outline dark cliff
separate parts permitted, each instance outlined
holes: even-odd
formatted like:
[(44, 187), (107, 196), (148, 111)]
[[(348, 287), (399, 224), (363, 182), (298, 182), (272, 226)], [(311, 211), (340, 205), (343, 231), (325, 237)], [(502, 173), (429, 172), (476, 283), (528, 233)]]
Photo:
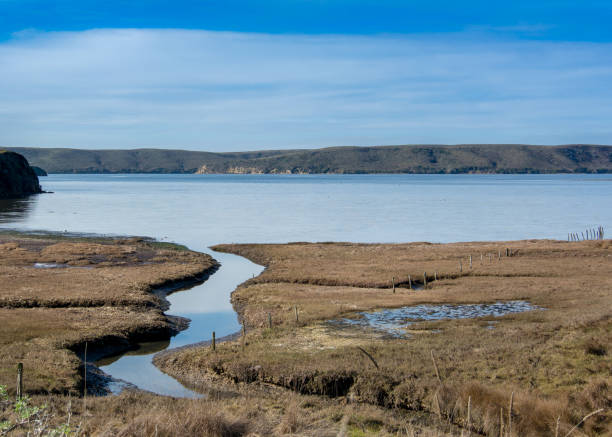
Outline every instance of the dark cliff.
[(38, 178), (26, 159), (20, 154), (8, 151), (0, 151), (0, 198), (17, 198), (24, 197), (28, 195), (42, 192)]

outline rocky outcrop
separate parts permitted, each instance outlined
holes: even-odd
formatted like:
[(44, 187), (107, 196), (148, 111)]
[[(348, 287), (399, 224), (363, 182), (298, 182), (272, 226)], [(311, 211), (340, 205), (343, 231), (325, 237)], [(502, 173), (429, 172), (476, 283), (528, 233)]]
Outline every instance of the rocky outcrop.
[(44, 176), (48, 176), (47, 172), (43, 169), (37, 166), (31, 166), (35, 173), (38, 177)]
[(28, 162), (23, 156), (14, 152), (4, 151), (0, 151), (0, 198), (17, 198), (24, 197), (28, 195), (42, 192), (37, 175)]
[(283, 169), (273, 168), (268, 168), (264, 169), (255, 167), (250, 167), (238, 166), (219, 169), (213, 169), (205, 164), (198, 169), (194, 174), (303, 174), (309, 174), (311, 173), (300, 168)]

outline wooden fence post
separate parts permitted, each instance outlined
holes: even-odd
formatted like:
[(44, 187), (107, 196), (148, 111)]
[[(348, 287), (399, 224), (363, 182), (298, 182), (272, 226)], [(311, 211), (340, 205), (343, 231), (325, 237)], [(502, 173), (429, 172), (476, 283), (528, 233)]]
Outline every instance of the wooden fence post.
[(423, 276), (424, 278), (424, 289), (428, 288), (427, 287), (427, 274), (425, 271)]
[(471, 270), (472, 268), (472, 255), (470, 255), (469, 258), (469, 266)]
[(395, 295), (395, 277), (392, 277), (392, 286), (393, 292)]
[(245, 325), (243, 322), (242, 329), (242, 349), (245, 350), (246, 342), (246, 332)]
[(507, 432), (508, 436), (511, 436), (512, 426), (512, 416), (513, 404), (514, 392), (512, 392), (511, 395), (509, 405), (508, 415), (508, 419)]
[(436, 377), (439, 383), (442, 384), (442, 382), (440, 374), (435, 358), (433, 351), (434, 350), (430, 350), (431, 360), (432, 358), (433, 366), (435, 371)]
[(19, 400), (22, 398), (23, 394), (23, 363), (18, 363), (17, 368), (17, 399)]
[(408, 275), (409, 289), (412, 289), (412, 286), (411, 275)]
[(84, 389), (83, 393), (84, 397), (84, 410), (86, 413), (87, 409), (87, 402), (86, 404), (87, 398), (87, 346), (88, 346), (87, 342), (85, 342), (84, 353)]
[(272, 322), (271, 313), (268, 313), (268, 325), (269, 329), (272, 329)]
[(299, 320), (298, 309), (296, 305), (294, 306), (295, 318), (296, 323), (300, 321)]
[(471, 435), (471, 396), (468, 396), (467, 418), (467, 421), (466, 426), (468, 430), (468, 436)]
[(214, 330), (212, 333), (212, 344), (211, 342), (212, 350), (215, 351), (216, 349), (216, 335)]

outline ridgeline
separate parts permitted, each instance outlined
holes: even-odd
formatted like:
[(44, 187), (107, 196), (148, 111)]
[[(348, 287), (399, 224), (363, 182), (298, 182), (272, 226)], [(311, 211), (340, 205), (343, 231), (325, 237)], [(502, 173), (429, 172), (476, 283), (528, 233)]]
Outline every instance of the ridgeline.
[(226, 153), (218, 153), (178, 150), (150, 149), (118, 150), (92, 150), (57, 148), (7, 148), (25, 156), (32, 165), (43, 168), (49, 173), (176, 173), (223, 174), (227, 173), (262, 174), (315, 174), (328, 173), (343, 174), (386, 173), (447, 173), (451, 174), (466, 173), (612, 173), (612, 146), (590, 145), (539, 146), (527, 145), (408, 145), (403, 146), (351, 147), (337, 147), (318, 149), (278, 150)]

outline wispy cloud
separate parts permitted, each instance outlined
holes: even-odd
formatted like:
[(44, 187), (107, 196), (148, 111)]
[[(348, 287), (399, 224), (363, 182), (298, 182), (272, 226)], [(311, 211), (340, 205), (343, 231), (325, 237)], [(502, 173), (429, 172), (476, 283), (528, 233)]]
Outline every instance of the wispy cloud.
[(133, 147), (177, 147), (219, 150), (360, 144), (503, 142), (555, 143), (581, 142), (612, 143), (612, 44), (550, 42), (498, 39), (485, 32), (420, 36), (298, 36), (176, 30), (106, 29), (82, 32), (48, 33), (25, 32), (0, 45), (0, 144), (22, 146)]

